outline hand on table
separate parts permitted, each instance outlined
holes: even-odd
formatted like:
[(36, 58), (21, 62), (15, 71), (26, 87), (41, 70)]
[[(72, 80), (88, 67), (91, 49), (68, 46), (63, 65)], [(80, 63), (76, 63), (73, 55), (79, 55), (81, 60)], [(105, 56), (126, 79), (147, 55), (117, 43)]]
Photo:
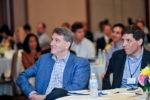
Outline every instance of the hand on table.
[(46, 97), (46, 95), (38, 95), (35, 93), (34, 93), (30, 96), (30, 100), (44, 100)]
[(102, 76), (101, 74), (101, 79), (103, 80), (105, 76), (106, 72), (103, 72)]

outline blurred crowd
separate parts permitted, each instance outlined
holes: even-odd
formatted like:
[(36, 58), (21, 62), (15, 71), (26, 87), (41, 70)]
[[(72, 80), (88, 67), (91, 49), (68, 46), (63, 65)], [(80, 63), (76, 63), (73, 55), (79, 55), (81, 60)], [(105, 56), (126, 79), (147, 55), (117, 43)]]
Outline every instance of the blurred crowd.
[[(108, 64), (112, 54), (115, 50), (110, 48), (115, 44), (115, 48), (118, 44), (119, 46), (122, 40), (122, 33), (125, 27), (123, 24), (119, 23), (113, 25), (113, 26), (110, 24), (108, 19), (107, 19), (103, 21), (102, 21), (98, 24), (99, 29), (98, 31), (94, 33), (89, 30), (88, 27), (87, 23), (83, 22), (76, 22), (71, 25), (70, 24), (66, 22), (62, 24), (62, 27), (64, 27), (72, 31), (74, 38), (73, 45), (72, 43), (71, 49), (77, 56), (85, 58), (89, 60), (95, 59), (96, 56), (98, 56), (98, 52), (105, 50), (107, 54), (108, 52), (107, 58), (107, 62)], [(18, 50), (23, 49), (22, 56), (22, 62), (24, 66), (25, 69), (29, 68), (38, 59), (41, 54), (48, 53), (50, 52), (50, 45), (51, 38), (47, 32), (46, 33), (46, 28), (48, 28), (45, 23), (39, 23), (36, 28), (36, 33), (32, 33), (32, 29), (30, 25), (28, 24), (25, 25), (21, 27), (18, 27), (14, 32), (10, 31), (10, 30), (7, 25), (3, 25), (0, 29), (0, 53), (3, 53), (8, 50)], [(145, 34), (145, 39), (144, 44), (146, 45), (150, 42), (149, 40), (150, 36), (149, 35), (149, 31), (145, 24), (144, 20), (140, 17), (134, 22), (131, 20), (133, 19), (129, 19), (128, 23), (130, 24), (128, 25), (137, 25)], [(120, 46), (119, 49), (122, 49), (122, 46)], [(105, 65), (108, 66), (107, 64)]]

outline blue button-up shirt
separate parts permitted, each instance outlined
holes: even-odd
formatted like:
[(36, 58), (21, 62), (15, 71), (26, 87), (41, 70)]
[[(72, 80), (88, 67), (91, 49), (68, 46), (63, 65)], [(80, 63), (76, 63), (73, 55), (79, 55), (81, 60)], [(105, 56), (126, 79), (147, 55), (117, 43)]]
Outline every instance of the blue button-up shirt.
[[(138, 77), (140, 73), (142, 59), (143, 53), (143, 47), (142, 49), (142, 53), (141, 51), (140, 55), (136, 56), (138, 57), (133, 58), (127, 55), (126, 58), (125, 66), (122, 80), (121, 87), (122, 88), (133, 88), (138, 87)], [(127, 84), (127, 78), (131, 78), (131, 74), (133, 74), (132, 78), (136, 78), (136, 83), (134, 84)], [(130, 70), (129, 68), (130, 66)]]
[(118, 50), (123, 49), (122, 44), (122, 42), (121, 42), (116, 46), (114, 43), (108, 51), (106, 57), (107, 57), (106, 62), (105, 70), (107, 70), (109, 63), (109, 62), (111, 58), (113, 53)]
[(50, 93), (54, 88), (62, 88), (63, 82), (63, 75), (65, 67), (69, 57), (70, 53), (69, 51), (66, 56), (65, 56), (61, 59), (60, 60), (56, 60), (56, 56), (54, 56), (53, 54), (52, 59), (56, 61), (55, 62), (51, 76), (50, 81), (48, 87), (46, 91), (46, 95)]

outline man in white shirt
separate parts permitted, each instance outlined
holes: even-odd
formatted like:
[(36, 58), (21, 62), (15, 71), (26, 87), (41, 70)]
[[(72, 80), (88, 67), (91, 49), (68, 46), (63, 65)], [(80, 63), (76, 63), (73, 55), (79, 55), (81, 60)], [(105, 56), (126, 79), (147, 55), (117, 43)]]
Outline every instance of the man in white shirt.
[(84, 34), (84, 29), (82, 23), (78, 22), (76, 24), (75, 22), (72, 26), (72, 29), (71, 29), (74, 35), (74, 39), (71, 49), (76, 52), (76, 55), (80, 57), (82, 57), (88, 59), (93, 59), (95, 56), (95, 48), (93, 43), (89, 40), (84, 37), (85, 33)]
[(41, 23), (37, 25), (37, 34), (39, 41), (40, 46), (41, 48), (45, 48), (49, 47), (50, 39), (50, 38), (46, 32), (46, 25), (43, 23)]

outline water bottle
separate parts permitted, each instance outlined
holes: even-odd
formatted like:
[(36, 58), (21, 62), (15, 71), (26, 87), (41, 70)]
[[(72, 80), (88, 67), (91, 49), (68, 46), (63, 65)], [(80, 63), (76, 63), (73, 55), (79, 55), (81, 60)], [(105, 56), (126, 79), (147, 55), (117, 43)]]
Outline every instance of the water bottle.
[(97, 64), (100, 65), (102, 64), (102, 53), (100, 48), (98, 51), (98, 53)]
[(106, 54), (105, 50), (103, 50), (102, 55), (102, 66), (105, 66), (106, 60)]
[(93, 73), (91, 74), (90, 85), (90, 95), (93, 99), (94, 98), (98, 97), (98, 83), (96, 78), (95, 73)]

